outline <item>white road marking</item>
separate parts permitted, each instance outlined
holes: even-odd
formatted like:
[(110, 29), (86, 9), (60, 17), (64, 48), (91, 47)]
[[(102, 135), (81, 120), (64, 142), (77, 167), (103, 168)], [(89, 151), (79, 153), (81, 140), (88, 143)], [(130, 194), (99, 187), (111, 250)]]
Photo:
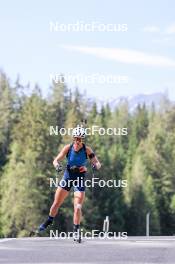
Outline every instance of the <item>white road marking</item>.
[(4, 239), (0, 239), (0, 243), (7, 242), (7, 241), (16, 240), (18, 238), (2, 238)]

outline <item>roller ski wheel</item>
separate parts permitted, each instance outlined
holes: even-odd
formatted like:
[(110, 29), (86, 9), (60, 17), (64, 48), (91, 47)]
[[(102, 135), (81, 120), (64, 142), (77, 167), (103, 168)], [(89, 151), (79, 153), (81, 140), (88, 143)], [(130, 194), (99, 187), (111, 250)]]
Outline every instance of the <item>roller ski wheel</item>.
[(81, 243), (82, 242), (81, 237), (77, 238), (74, 238), (74, 242)]
[(53, 224), (48, 225), (47, 227), (45, 227), (42, 225), (41, 224), (37, 230), (32, 230), (29, 235), (31, 237), (41, 237), (45, 234), (46, 234), (49, 229), (50, 229)]
[(39, 236), (39, 234), (38, 230), (33, 231), (35, 230), (32, 230), (31, 232), (30, 230), (29, 237), (35, 237)]

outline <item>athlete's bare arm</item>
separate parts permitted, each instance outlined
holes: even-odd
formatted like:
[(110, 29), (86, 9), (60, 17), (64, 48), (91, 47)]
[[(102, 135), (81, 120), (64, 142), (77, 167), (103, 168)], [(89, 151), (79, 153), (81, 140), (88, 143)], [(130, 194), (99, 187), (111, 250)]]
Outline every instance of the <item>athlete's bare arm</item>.
[(101, 168), (101, 164), (98, 159), (96, 155), (94, 153), (90, 147), (86, 146), (86, 150), (87, 154), (90, 159), (90, 162), (94, 165), (95, 165), (97, 169), (100, 169)]
[(64, 158), (67, 154), (69, 150), (70, 146), (69, 144), (67, 145), (62, 149), (54, 160), (53, 163), (54, 167), (56, 167), (59, 161), (63, 160)]

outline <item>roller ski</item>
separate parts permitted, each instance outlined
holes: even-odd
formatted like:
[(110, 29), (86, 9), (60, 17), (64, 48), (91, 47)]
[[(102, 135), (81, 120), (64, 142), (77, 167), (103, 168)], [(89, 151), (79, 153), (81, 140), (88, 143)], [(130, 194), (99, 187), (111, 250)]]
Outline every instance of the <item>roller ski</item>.
[(38, 227), (38, 229), (34, 230), (31, 231), (29, 235), (30, 237), (37, 236), (35, 237), (39, 236), (39, 237), (43, 235), (51, 226), (53, 223), (53, 217), (49, 216), (47, 220)]

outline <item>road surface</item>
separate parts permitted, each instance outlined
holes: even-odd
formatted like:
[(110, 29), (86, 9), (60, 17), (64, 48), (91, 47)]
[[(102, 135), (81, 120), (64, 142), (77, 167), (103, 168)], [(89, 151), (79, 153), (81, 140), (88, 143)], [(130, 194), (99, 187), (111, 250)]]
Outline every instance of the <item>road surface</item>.
[(129, 237), (124, 240), (107, 239), (105, 240), (100, 239), (86, 240), (79, 244), (72, 241), (72, 239), (52, 239), (44, 237), (34, 238), (0, 239), (0, 263), (20, 263), (36, 263), (41, 264), (66, 263), (73, 264), (77, 263), (92, 264), (98, 263), (103, 264), (117, 263), (118, 264), (153, 264), (162, 263), (175, 264), (175, 237)]

